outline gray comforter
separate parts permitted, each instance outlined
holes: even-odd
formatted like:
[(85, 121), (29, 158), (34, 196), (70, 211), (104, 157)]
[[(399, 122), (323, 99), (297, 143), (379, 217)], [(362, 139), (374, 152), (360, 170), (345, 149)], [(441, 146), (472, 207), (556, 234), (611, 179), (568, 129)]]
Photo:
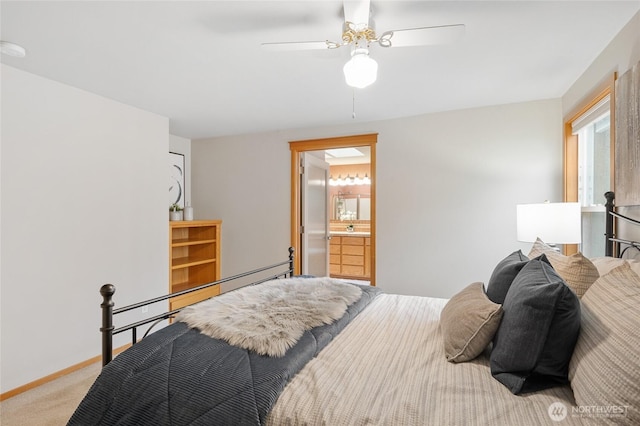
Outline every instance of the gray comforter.
[(342, 318), (333, 323), (306, 331), (300, 340), (281, 358), (262, 356), (250, 351), (232, 346), (223, 341), (206, 336), (180, 322), (175, 323), (151, 335), (121, 354), (105, 367), (69, 421), (68, 425), (261, 425), (281, 392), (289, 381), (307, 362), (318, 354), (380, 291), (372, 287), (363, 287), (362, 297), (350, 306)]

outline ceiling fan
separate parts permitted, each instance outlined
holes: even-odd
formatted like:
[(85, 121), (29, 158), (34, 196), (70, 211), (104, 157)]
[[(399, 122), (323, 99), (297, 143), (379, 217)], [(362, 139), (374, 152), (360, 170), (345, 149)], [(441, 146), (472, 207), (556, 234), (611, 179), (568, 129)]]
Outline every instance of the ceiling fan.
[(377, 77), (377, 63), (369, 55), (369, 47), (373, 42), (384, 48), (428, 45), (452, 43), (463, 37), (465, 30), (465, 24), (458, 24), (389, 30), (377, 35), (371, 15), (370, 0), (345, 0), (343, 4), (345, 20), (339, 42), (327, 40), (321, 41), (307, 41), (273, 42), (262, 43), (263, 47), (274, 50), (336, 49), (345, 46), (351, 46), (351, 60), (346, 63), (343, 69), (347, 84), (352, 87), (363, 88), (374, 82)]

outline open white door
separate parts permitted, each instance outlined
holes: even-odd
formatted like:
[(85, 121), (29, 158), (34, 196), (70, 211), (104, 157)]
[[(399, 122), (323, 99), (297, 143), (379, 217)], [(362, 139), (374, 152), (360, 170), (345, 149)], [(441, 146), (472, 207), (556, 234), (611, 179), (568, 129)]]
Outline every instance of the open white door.
[(310, 153), (304, 151), (301, 155), (301, 236), (301, 268), (302, 274), (308, 274), (316, 276), (329, 276), (329, 164), (322, 159), (314, 156)]

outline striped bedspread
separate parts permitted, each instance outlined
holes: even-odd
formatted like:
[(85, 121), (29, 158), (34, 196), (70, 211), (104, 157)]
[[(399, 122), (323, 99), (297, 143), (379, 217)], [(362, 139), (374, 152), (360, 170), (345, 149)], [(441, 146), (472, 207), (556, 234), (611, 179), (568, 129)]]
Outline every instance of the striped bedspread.
[[(445, 359), (439, 325), (440, 313), (447, 301), (443, 299), (381, 294), (315, 358), (308, 363), (292, 380), (280, 396), (268, 417), (267, 424), (274, 425), (545, 425), (585, 424), (583, 419), (572, 417), (571, 408), (575, 403), (569, 386), (553, 388), (545, 391), (516, 396), (491, 376), (488, 358), (485, 354), (470, 362), (458, 364), (448, 363)], [(557, 403), (563, 403), (569, 414), (560, 422), (552, 420), (550, 413), (558, 407)]]

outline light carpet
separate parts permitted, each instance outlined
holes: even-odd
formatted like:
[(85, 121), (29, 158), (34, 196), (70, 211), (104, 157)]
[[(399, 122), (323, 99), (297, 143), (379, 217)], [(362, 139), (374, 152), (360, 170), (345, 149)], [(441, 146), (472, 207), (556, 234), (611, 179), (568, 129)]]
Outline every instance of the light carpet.
[(96, 363), (33, 389), (8, 399), (0, 403), (0, 425), (5, 426), (54, 426), (65, 425), (88, 390), (100, 372), (101, 368), (100, 363)]

